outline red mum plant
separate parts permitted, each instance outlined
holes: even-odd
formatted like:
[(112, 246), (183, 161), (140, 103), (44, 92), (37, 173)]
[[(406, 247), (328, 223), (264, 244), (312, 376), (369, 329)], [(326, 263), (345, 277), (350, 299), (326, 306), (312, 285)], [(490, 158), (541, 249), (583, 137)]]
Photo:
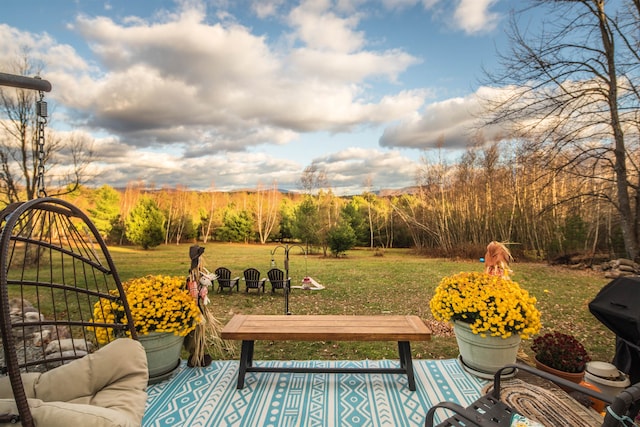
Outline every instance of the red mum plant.
[(586, 365), (591, 359), (584, 347), (574, 336), (557, 332), (552, 332), (534, 338), (531, 348), (539, 362), (557, 370), (572, 373), (579, 373), (584, 371)]

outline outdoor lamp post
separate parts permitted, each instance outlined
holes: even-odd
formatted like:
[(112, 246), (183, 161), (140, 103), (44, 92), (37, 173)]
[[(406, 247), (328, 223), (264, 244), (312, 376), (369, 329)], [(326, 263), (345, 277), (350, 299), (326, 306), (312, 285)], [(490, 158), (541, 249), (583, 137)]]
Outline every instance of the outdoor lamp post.
[(287, 244), (276, 246), (271, 252), (272, 259), (271, 260), (272, 267), (276, 266), (273, 257), (278, 249), (282, 248), (284, 251), (284, 260), (285, 276), (285, 280), (283, 288), (284, 292), (284, 312), (286, 315), (290, 315), (289, 306), (290, 281), (289, 278), (289, 251), (294, 247), (299, 247), (303, 252), (306, 257), (306, 252), (304, 248), (300, 245), (296, 244), (292, 245)]

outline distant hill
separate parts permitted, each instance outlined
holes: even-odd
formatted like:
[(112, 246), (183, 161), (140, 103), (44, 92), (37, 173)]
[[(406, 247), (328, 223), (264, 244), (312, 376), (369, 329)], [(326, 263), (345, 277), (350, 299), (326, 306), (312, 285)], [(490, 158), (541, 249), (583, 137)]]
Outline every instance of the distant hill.
[(411, 187), (406, 187), (399, 189), (382, 189), (376, 192), (376, 195), (383, 197), (388, 197), (397, 196), (405, 194), (415, 194), (419, 191), (417, 186), (409, 186)]
[[(414, 194), (418, 192), (418, 186), (411, 186), (398, 189), (387, 189), (373, 190), (372, 193), (380, 197), (389, 197), (398, 196), (404, 194)], [(257, 188), (240, 188), (227, 191), (213, 189), (213, 191), (217, 193), (255, 193)], [(302, 191), (283, 188), (278, 188), (278, 192), (285, 194), (298, 195), (303, 193)], [(146, 188), (142, 191), (151, 192), (167, 191), (168, 188), (154, 188), (150, 189)], [(126, 188), (116, 187), (114, 189), (121, 193), (125, 192)], [(343, 196), (345, 197), (352, 197), (363, 193), (356, 193), (354, 194), (349, 194)], [(199, 192), (205, 192), (210, 190), (192, 190)], [(168, 189), (169, 190), (178, 191), (175, 189)]]

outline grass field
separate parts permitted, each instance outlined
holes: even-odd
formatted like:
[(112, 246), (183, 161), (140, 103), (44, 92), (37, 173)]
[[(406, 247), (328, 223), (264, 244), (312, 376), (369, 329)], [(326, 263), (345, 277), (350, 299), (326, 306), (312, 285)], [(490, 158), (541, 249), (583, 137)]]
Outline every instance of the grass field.
[[(319, 291), (293, 290), (288, 304), (292, 314), (416, 314), (430, 323), (433, 319), (429, 309), (429, 299), (442, 276), (464, 271), (483, 271), (483, 264), (479, 262), (424, 258), (404, 249), (387, 249), (382, 257), (367, 249), (350, 250), (345, 257), (336, 258), (313, 254), (305, 257), (300, 247), (294, 246), (289, 249), (289, 273), (295, 286), (307, 274), (327, 288)], [(520, 263), (516, 261), (512, 278), (538, 298), (538, 307), (542, 314), (543, 332), (554, 330), (572, 334), (582, 341), (594, 360), (610, 361), (615, 351), (615, 336), (589, 313), (588, 304), (609, 280), (597, 272), (576, 271), (544, 264)], [(257, 342), (256, 346), (256, 359), (296, 359), (303, 360), (326, 359), (366, 359), (397, 358), (397, 343), (301, 342)], [(149, 274), (187, 275), (190, 265), (189, 244), (161, 246), (148, 251), (127, 247), (111, 247), (110, 251), (122, 280)], [(206, 268), (212, 271), (221, 265), (231, 269), (234, 276), (241, 276), (244, 268), (255, 267), (265, 276), (271, 265), (272, 254), (277, 267), (284, 269), (284, 248), (273, 245), (251, 245), (211, 243), (206, 245), (202, 259)], [(282, 290), (272, 296), (268, 282), (266, 294), (244, 293), (244, 285), (241, 280), (239, 293), (221, 294), (214, 291), (209, 294), (214, 313), (225, 324), (235, 313), (254, 314), (284, 314), (284, 301)], [(433, 328), (436, 333), (428, 343), (412, 343), (413, 357), (428, 359), (457, 357), (456, 339), (445, 328)], [(531, 356), (530, 341), (523, 341), (522, 349)], [(218, 359), (231, 358), (229, 354), (215, 354)]]

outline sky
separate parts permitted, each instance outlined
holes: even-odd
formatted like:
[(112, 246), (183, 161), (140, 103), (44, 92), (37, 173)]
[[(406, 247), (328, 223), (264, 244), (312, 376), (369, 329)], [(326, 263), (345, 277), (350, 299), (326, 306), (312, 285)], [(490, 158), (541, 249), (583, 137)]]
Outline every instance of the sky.
[(508, 0), (324, 0), (295, 1), (277, 0), (8, 0), (0, 14), (0, 71), (12, 73), (12, 63), (25, 52), (43, 68), (39, 75), (52, 83), (52, 91), (44, 95), (50, 110), (49, 133), (91, 141), (96, 160), (90, 166), (93, 187), (107, 184), (119, 188), (138, 180), (156, 188), (180, 186), (198, 190), (228, 191), (277, 185), (280, 189), (299, 190), (302, 171), (311, 166), (325, 173), (329, 186), (338, 196), (413, 186), (423, 157), (460, 152), (472, 140), (479, 93), (491, 89), (481, 86), (482, 69), (496, 67), (497, 50), (506, 48), (504, 32), (511, 6)]

